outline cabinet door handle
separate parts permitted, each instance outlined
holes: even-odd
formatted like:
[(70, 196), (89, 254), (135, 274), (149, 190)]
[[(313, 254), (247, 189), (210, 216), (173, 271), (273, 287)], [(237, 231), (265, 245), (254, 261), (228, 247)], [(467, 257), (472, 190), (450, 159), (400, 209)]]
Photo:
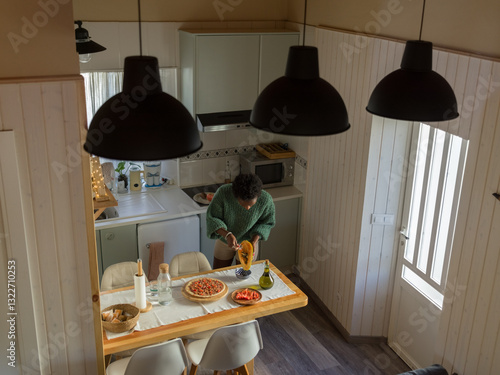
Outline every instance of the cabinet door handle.
[(114, 233), (109, 233), (107, 234), (106, 234), (105, 238), (108, 240), (113, 240), (115, 236)]

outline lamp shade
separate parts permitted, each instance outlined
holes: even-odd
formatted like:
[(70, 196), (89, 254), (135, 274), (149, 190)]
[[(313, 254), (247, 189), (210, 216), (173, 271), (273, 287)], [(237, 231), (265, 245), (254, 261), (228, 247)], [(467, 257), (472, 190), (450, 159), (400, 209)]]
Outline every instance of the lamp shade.
[(432, 43), (425, 41), (407, 41), (401, 64), (401, 68), (389, 74), (378, 83), (372, 93), (366, 108), (368, 112), (383, 117), (401, 120), (427, 122), (444, 121), (453, 119), (458, 117), (457, 102), (454, 92), (448, 82), (440, 75), (432, 70)]
[(269, 132), (290, 135), (315, 136), (337, 134), (350, 129), (346, 107), (340, 95), (334, 87), (319, 77), (318, 51), (316, 47), (306, 46), (291, 46), (289, 52), (285, 75), (269, 84), (257, 98), (250, 116), (250, 123), (253, 127)]
[(89, 127), (84, 148), (88, 153), (113, 159), (143, 161), (172, 159), (190, 154), (200, 149), (202, 144), (194, 119), (185, 107), (175, 98), (162, 91), (157, 57), (148, 56), (125, 57), (123, 87), (123, 91), (112, 97), (101, 106), (94, 116)]
[(99, 52), (106, 50), (106, 48), (95, 42), (90, 40), (89, 33), (85, 28), (81, 27), (83, 21), (74, 21), (79, 26), (75, 30), (76, 47), (78, 54), (89, 54)]

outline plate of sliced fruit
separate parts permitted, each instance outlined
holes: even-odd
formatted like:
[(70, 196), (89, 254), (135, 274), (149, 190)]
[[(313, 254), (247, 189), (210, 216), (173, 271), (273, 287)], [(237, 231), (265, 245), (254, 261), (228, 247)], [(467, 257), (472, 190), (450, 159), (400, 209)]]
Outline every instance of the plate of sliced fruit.
[(254, 304), (260, 301), (262, 297), (262, 294), (258, 291), (254, 289), (250, 288), (241, 288), (232, 292), (231, 297), (233, 301), (241, 305), (249, 305)]

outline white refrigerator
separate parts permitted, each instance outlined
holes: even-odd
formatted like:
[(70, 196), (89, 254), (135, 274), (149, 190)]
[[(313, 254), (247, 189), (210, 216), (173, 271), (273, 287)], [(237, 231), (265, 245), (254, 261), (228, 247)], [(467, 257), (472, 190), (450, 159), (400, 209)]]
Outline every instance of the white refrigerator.
[(137, 229), (139, 256), (142, 260), (144, 272), (148, 274), (149, 254), (148, 244), (156, 242), (164, 242), (164, 262), (169, 263), (176, 254), (193, 251), (200, 251), (200, 223), (198, 215), (194, 215), (165, 221), (151, 223), (139, 224)]

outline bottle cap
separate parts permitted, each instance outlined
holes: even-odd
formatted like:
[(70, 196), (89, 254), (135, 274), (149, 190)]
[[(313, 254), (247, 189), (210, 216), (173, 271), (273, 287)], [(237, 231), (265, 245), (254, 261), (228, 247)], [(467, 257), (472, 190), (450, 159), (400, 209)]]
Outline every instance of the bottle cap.
[(161, 263), (159, 266), (160, 273), (168, 273), (169, 271), (169, 264), (167, 263)]

